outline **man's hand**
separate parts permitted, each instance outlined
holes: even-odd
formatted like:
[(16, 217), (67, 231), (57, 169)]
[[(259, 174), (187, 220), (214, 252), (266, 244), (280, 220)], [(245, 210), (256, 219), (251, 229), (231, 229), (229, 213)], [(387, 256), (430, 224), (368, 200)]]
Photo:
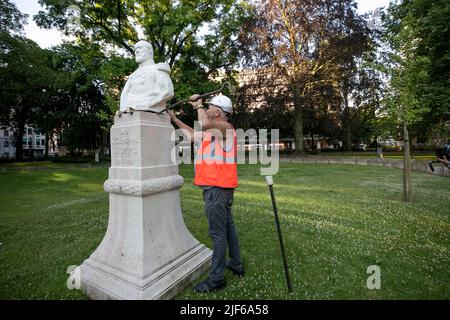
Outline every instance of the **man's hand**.
[(447, 158), (444, 156), (442, 159), (440, 158), (437, 159), (445, 165), (448, 166), (449, 162)]
[(191, 96), (189, 100), (189, 104), (193, 107), (194, 110), (197, 110), (198, 108), (202, 107), (203, 101), (203, 99), (198, 97), (200, 97), (200, 95), (199, 94), (195, 94)]

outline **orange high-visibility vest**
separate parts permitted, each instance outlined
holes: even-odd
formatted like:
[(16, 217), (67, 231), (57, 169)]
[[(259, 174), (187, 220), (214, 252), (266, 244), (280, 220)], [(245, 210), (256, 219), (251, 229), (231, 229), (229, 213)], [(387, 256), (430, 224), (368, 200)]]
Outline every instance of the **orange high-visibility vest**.
[[(200, 186), (214, 186), (224, 188), (235, 188), (238, 186), (237, 167), (237, 139), (235, 130), (233, 130), (233, 142), (230, 147), (230, 150), (224, 150), (220, 145), (215, 136), (207, 132), (204, 131), (201, 145), (196, 155), (195, 162), (195, 175), (194, 184)], [(223, 148), (227, 148), (228, 142)]]

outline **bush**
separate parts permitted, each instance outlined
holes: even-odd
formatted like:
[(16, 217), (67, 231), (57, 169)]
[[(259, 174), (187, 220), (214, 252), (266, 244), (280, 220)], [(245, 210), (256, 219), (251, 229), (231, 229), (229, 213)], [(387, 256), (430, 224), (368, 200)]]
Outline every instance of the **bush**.
[[(24, 158), (19, 162), (42, 162), (47, 161), (49, 160), (44, 157), (39, 157), (41, 158)], [(16, 159), (12, 159), (5, 157), (0, 157), (0, 163), (13, 163), (18, 161)]]
[(416, 146), (418, 147), (413, 147), (414, 151), (425, 152), (427, 152), (434, 153), (437, 148), (439, 148), (440, 147), (432, 146)]
[(320, 150), (320, 153), (334, 153), (338, 151), (337, 149), (329, 148), (324, 148)]
[(88, 163), (96, 161), (94, 160), (96, 159), (92, 156), (82, 155), (84, 156), (72, 156), (68, 155), (66, 156), (55, 156), (51, 158), (51, 161), (57, 163)]

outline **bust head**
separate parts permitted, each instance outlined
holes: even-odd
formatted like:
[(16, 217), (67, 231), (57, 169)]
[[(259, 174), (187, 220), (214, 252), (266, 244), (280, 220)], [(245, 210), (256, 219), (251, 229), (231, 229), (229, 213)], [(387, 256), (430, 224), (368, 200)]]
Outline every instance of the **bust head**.
[(139, 41), (134, 45), (135, 55), (135, 59), (137, 63), (141, 63), (148, 60), (152, 60), (153, 58), (153, 50), (152, 46), (149, 42), (145, 41)]

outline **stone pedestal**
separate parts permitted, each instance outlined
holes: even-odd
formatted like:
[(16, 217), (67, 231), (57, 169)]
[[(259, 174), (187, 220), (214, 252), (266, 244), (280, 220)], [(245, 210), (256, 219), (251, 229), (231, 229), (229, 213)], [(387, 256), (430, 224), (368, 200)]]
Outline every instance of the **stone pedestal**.
[(196, 240), (185, 226), (180, 207), (179, 190), (183, 184), (183, 179), (178, 173), (178, 167), (172, 154), (175, 150), (171, 135), (174, 129), (170, 122), (169, 116), (143, 112), (135, 112), (117, 117), (111, 131), (111, 167), (109, 171), (109, 178), (104, 185), (105, 191), (109, 193), (109, 220), (106, 234), (100, 245), (80, 267), (82, 289), (91, 299), (171, 299), (210, 267), (211, 250)]

